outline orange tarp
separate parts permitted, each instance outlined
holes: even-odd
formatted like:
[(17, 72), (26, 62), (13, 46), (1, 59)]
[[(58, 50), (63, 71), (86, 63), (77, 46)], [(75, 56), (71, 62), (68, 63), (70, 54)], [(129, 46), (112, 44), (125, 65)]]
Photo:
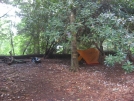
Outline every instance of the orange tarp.
[(94, 48), (90, 48), (86, 50), (77, 50), (80, 55), (78, 58), (78, 62), (79, 61), (83, 58), (86, 62), (88, 64), (93, 64), (100, 63), (98, 61), (99, 57), (99, 53), (98, 49)]

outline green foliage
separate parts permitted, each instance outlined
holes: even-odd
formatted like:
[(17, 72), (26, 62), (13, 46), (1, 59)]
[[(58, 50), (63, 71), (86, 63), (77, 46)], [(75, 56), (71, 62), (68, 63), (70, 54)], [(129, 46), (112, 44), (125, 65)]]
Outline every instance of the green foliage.
[(113, 66), (117, 63), (122, 64), (122, 60), (123, 62), (126, 57), (126, 53), (125, 55), (122, 50), (118, 50), (116, 54), (116, 56), (111, 56), (113, 55), (106, 56), (104, 63), (105, 61), (105, 65), (109, 66), (107, 67), (112, 67)]
[(134, 70), (134, 65), (129, 61), (128, 61), (124, 64), (123, 64), (122, 68), (128, 73), (133, 72)]
[[(122, 53), (122, 51), (119, 52), (119, 51), (117, 52), (116, 56), (112, 56), (112, 55), (106, 56), (105, 61), (104, 62), (106, 66), (111, 67), (115, 66), (116, 63), (118, 63), (122, 65), (122, 67), (126, 72), (129, 73), (131, 72), (134, 71), (134, 65), (130, 61), (127, 60), (127, 61), (125, 62), (125, 57), (127, 56), (124, 53)], [(125, 62), (125, 63), (124, 63)]]
[(108, 57), (107, 55), (104, 62), (106, 66), (111, 67), (115, 66), (116, 63), (120, 63), (121, 64), (124, 58), (120, 56), (115, 56), (109, 55)]
[(133, 55), (134, 53), (134, 48), (132, 48), (134, 47), (130, 48), (130, 50), (132, 53)]
[(116, 57), (111, 55), (107, 56), (106, 55), (105, 62), (104, 60), (105, 65), (109, 67), (113, 67), (115, 65), (116, 61), (115, 62)]
[[(22, 11), (17, 14), (22, 18), (22, 19), (21, 23), (17, 25), (18, 33), (20, 34), (27, 35), (24, 37), (17, 37), (21, 39), (19, 40), (18, 41), (16, 37), (14, 41), (16, 54), (19, 54), (23, 52), (17, 52), (24, 49), (23, 45), (27, 44), (28, 41), (31, 36), (33, 38), (27, 51), (33, 53), (32, 48), (35, 48), (40, 47), (41, 52), (45, 51), (47, 44), (50, 46), (52, 42), (54, 42), (58, 45), (61, 45), (61, 43), (65, 45), (64, 47), (70, 48), (67, 46), (71, 43), (67, 40), (66, 33), (72, 31), (76, 33), (77, 33), (77, 39), (79, 43), (79, 47), (82, 48), (88, 48), (92, 46), (94, 42), (98, 43), (101, 41), (103, 41), (108, 44), (110, 43), (111, 44), (106, 47), (113, 45), (113, 46), (118, 52), (118, 49), (122, 49), (122, 52), (125, 53), (129, 48), (129, 47), (133, 47), (133, 34), (134, 36), (133, 30), (134, 32), (133, 25), (133, 14), (134, 8), (133, 4), (134, 2), (129, 0), (115, 0), (107, 1), (108, 6), (105, 7), (105, 1), (103, 2), (96, 0), (74, 0), (73, 4), (72, 4), (75, 9), (76, 7), (76, 18), (75, 23), (71, 24), (69, 20), (70, 10), (69, 6), (68, 1), (62, 0), (37, 0), (33, 1), (29, 0), (24, 2), (23, 0), (18, 2), (15, 0), (16, 1), (12, 1), (12, 5), (17, 4), (17, 6)], [(9, 27), (4, 28), (2, 27), (0, 30), (1, 34), (0, 35), (0, 39), (4, 39), (9, 38), (8, 31), (9, 33)], [(0, 22), (0, 26), (3, 26), (3, 24), (8, 24), (7, 22), (3, 20), (3, 22)], [(17, 42), (18, 42), (22, 43), (18, 45)], [(134, 50), (131, 48), (132, 52)], [(38, 43), (39, 41), (39, 45), (38, 47)], [(16, 48), (19, 47), (19, 49)]]
[(9, 38), (10, 36), (9, 32), (10, 34), (9, 26), (10, 28), (10, 21), (5, 19), (3, 19), (1, 20), (0, 18), (0, 40), (4, 40)]
[(63, 53), (63, 46), (58, 45), (57, 48), (57, 49), (56, 53), (60, 54)]

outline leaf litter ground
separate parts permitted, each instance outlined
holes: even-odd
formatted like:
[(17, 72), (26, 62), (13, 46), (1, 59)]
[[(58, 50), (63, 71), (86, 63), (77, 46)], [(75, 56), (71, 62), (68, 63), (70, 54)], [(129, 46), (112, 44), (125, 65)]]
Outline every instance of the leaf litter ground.
[(41, 64), (34, 64), (30, 62), (29, 62), (25, 64), (16, 64), (10, 65), (10, 66), (3, 63), (0, 64), (0, 101), (134, 101), (134, 72), (127, 74), (122, 70), (121, 66), (118, 65), (114, 67), (110, 68), (106, 67), (102, 65), (88, 65), (84, 64), (80, 65), (80, 71), (74, 73), (69, 71), (70, 64), (70, 60), (49, 59), (45, 59)]

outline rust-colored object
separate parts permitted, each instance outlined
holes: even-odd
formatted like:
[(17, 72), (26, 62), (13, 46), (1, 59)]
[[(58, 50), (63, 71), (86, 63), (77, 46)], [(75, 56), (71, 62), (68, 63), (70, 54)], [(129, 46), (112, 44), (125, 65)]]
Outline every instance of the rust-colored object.
[(100, 53), (98, 49), (94, 48), (90, 48), (86, 50), (77, 50), (80, 55), (78, 58), (78, 62), (79, 61), (83, 58), (86, 62), (88, 64), (93, 64), (100, 63), (98, 61), (99, 57), (99, 53)]

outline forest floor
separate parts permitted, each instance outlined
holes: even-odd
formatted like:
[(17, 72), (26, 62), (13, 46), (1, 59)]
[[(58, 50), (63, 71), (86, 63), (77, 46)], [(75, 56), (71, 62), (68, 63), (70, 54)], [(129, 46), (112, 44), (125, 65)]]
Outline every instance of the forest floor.
[(88, 65), (84, 64), (80, 65), (80, 71), (74, 73), (69, 71), (70, 64), (69, 60), (47, 59), (40, 64), (36, 64), (29, 62), (28, 62), (24, 64), (17, 64), (7, 65), (3, 63), (0, 63), (0, 101), (134, 101), (134, 72), (130, 73), (125, 73), (119, 65), (110, 68), (102, 65)]

